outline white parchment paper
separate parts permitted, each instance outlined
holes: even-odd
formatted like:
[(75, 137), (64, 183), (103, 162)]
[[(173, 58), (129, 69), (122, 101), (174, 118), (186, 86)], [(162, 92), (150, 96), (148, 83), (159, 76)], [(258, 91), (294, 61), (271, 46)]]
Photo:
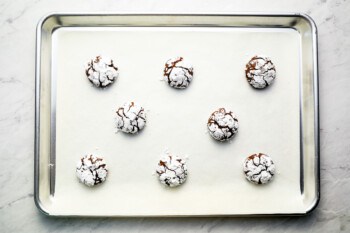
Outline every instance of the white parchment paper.
[[(299, 95), (299, 33), (290, 29), (177, 28), (60, 28), (53, 35), (53, 77), (57, 80), (56, 171), (56, 190), (52, 208), (54, 214), (105, 215), (202, 215), (280, 213), (303, 212), (302, 198), (300, 192)], [(152, 174), (161, 154), (166, 148), (180, 156), (188, 155), (189, 176), (185, 184), (175, 189), (164, 188)], [(117, 107), (130, 100), (141, 103), (148, 112), (147, 127), (138, 135), (116, 134), (114, 118)], [(210, 113), (220, 107), (225, 107), (235, 112), (239, 121), (239, 133), (230, 143), (217, 143), (206, 132), (206, 123)], [(113, 58), (120, 71), (119, 79), (109, 88), (102, 90), (93, 87), (85, 77), (84, 66), (89, 59), (101, 54)], [(106, 182), (95, 188), (86, 187), (79, 183), (75, 175), (75, 166), (78, 159), (88, 153), (103, 156), (108, 164), (110, 173)], [(264, 186), (257, 186), (246, 181), (242, 169), (242, 163), (247, 156), (257, 152), (267, 153), (274, 159), (277, 170), (274, 181)], [(266, 90), (255, 90), (247, 82), (244, 75), (245, 65), (253, 55), (268, 55), (276, 66), (277, 76), (274, 84)], [(161, 80), (165, 62), (173, 56), (182, 56), (193, 63), (194, 79), (187, 90), (174, 90)]]

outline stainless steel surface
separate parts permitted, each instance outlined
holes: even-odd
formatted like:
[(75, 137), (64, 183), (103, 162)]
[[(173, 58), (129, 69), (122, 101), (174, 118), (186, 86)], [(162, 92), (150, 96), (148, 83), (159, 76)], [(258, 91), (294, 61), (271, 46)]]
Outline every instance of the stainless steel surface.
[[(153, 15), (141, 14), (81, 14), (57, 13), (45, 17), (39, 23), (37, 29), (36, 74), (36, 105), (35, 136), (35, 201), (38, 207), (43, 213), (51, 215), (49, 203), (55, 194), (55, 108), (55, 84), (51, 78), (52, 34), (55, 29), (62, 27), (182, 27), (233, 27), (256, 28), (293, 28), (300, 34), (301, 41), (300, 62), (302, 68), (300, 76), (300, 116), (301, 166), (300, 191), (305, 203), (305, 214), (309, 213), (316, 207), (320, 197), (319, 156), (319, 132), (318, 109), (318, 82), (317, 59), (317, 33), (315, 23), (305, 14), (262, 14), (258, 15), (250, 14), (214, 15), (207, 14), (185, 15), (171, 15), (157, 14)], [(70, 216), (76, 216), (73, 212)], [(110, 214), (106, 216), (116, 216)], [(297, 214), (290, 212), (291, 215)]]

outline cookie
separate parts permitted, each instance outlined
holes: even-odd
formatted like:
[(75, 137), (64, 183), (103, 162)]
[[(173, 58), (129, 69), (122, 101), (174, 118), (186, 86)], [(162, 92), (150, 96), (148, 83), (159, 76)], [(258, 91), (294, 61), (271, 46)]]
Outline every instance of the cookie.
[(76, 167), (76, 174), (79, 179), (80, 182), (88, 186), (94, 186), (99, 184), (105, 181), (108, 173), (107, 167), (105, 162), (104, 159), (97, 157), (93, 155), (86, 155), (79, 160)]
[(97, 87), (106, 87), (114, 82), (117, 78), (119, 73), (117, 68), (111, 59), (105, 57), (99, 56), (98, 55), (95, 59), (91, 59), (87, 64), (85, 72), (87, 77), (92, 84)]
[(171, 87), (179, 89), (183, 89), (188, 87), (191, 82), (193, 78), (193, 69), (192, 65), (184, 61), (185, 60), (181, 57), (177, 57), (169, 60), (166, 62), (164, 70), (164, 77), (167, 82)]
[(133, 102), (127, 102), (121, 107), (116, 111), (117, 115), (116, 120), (117, 128), (122, 131), (126, 133), (130, 133), (133, 134), (137, 133), (143, 129), (145, 127), (146, 123), (146, 114), (144, 110), (144, 108)]
[(188, 174), (186, 165), (186, 161), (177, 156), (168, 154), (165, 154), (160, 160), (156, 169), (156, 173), (158, 174), (160, 182), (165, 185), (169, 187), (174, 187), (178, 186), (182, 184), (186, 181), (187, 177)]
[(226, 141), (232, 138), (238, 131), (238, 121), (235, 115), (232, 111), (229, 111), (224, 108), (219, 108), (219, 109), (213, 112), (210, 116), (208, 120), (207, 126), (210, 134), (213, 138), (219, 141)]
[(254, 56), (246, 65), (246, 67), (245, 72), (248, 83), (253, 87), (257, 89), (261, 89), (265, 88), (273, 83), (276, 77), (276, 71), (275, 66), (269, 58), (262, 56)]
[(243, 170), (247, 179), (248, 180), (253, 183), (258, 184), (265, 184), (271, 181), (272, 180), (275, 173), (275, 166), (273, 160), (269, 156), (265, 154), (260, 153), (258, 154), (254, 154), (246, 158), (243, 165)]

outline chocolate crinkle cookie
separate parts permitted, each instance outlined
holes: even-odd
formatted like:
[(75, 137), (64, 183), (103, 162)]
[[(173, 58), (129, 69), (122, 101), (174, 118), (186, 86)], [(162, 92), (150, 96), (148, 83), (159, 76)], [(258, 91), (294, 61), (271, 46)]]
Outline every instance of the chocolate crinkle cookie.
[(183, 57), (178, 57), (169, 60), (166, 62), (164, 70), (164, 77), (168, 84), (172, 87), (179, 89), (183, 89), (188, 87), (191, 82), (193, 78), (193, 69), (192, 65), (184, 61)]
[(275, 166), (273, 160), (268, 155), (261, 153), (257, 154), (254, 154), (248, 157), (244, 162), (243, 166), (243, 170), (247, 179), (248, 180), (253, 183), (258, 184), (265, 184), (271, 181), (275, 173)]
[(168, 154), (165, 154), (160, 160), (156, 169), (156, 173), (158, 174), (160, 182), (165, 185), (169, 187), (175, 187), (180, 185), (184, 183), (186, 180), (188, 174), (186, 165), (186, 161), (177, 156)]
[(90, 60), (87, 65), (85, 72), (87, 77), (92, 84), (97, 87), (106, 87), (114, 82), (117, 78), (119, 73), (117, 68), (111, 59), (105, 57), (99, 56), (95, 58)]
[(105, 181), (108, 173), (107, 167), (105, 162), (104, 159), (97, 157), (93, 155), (86, 155), (79, 160), (76, 167), (76, 174), (79, 179), (80, 182), (88, 186), (94, 186), (101, 183)]
[(271, 85), (274, 81), (276, 77), (276, 71), (275, 66), (272, 62), (268, 57), (260, 56), (254, 56), (246, 65), (246, 67), (245, 72), (248, 83), (255, 88), (260, 89), (266, 88), (266, 87)]
[(145, 127), (146, 123), (146, 114), (144, 108), (133, 102), (127, 102), (121, 107), (116, 111), (117, 115), (116, 119), (117, 123), (117, 128), (122, 131), (126, 133), (130, 133), (133, 134), (137, 133), (143, 129)]
[(232, 111), (229, 111), (224, 108), (219, 108), (219, 109), (213, 112), (210, 116), (208, 120), (207, 126), (210, 134), (213, 138), (219, 141), (226, 141), (232, 138), (238, 131), (238, 121), (235, 115)]

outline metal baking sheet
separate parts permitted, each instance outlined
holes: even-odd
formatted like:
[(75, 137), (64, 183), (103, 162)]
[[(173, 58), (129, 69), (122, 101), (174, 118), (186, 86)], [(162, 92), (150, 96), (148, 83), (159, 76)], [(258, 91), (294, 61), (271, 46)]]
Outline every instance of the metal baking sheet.
[[(36, 79), (35, 172), (35, 203), (43, 213), (55, 216), (235, 216), (270, 215), (305, 215), (317, 206), (320, 194), (319, 175), (317, 36), (315, 24), (307, 15), (295, 13), (291, 14), (169, 14), (83, 14), (55, 13), (42, 18), (37, 29)], [(153, 173), (158, 159), (166, 148), (176, 154), (188, 156), (189, 177), (185, 184), (175, 189), (169, 189), (160, 185)], [(148, 123), (142, 133), (133, 137), (115, 133), (114, 114), (116, 107), (129, 100), (140, 102), (148, 111)], [(210, 113), (218, 107), (227, 107), (237, 114), (240, 124), (239, 133), (231, 143), (216, 143), (206, 132), (206, 121)], [(102, 54), (115, 58), (121, 73), (116, 83), (104, 90), (93, 88), (84, 75), (84, 65), (90, 58)], [(110, 175), (103, 185), (92, 189), (80, 184), (75, 176), (75, 163), (85, 153), (93, 153), (104, 157), (109, 165)], [(268, 55), (276, 65), (277, 78), (274, 84), (266, 90), (258, 91), (250, 87), (244, 76), (244, 68), (247, 61), (256, 54)], [(264, 186), (256, 186), (246, 181), (242, 171), (243, 160), (249, 155), (258, 152), (270, 154), (276, 163), (277, 173), (273, 182)], [(194, 80), (188, 89), (181, 91), (171, 89), (161, 80), (164, 62), (172, 56), (182, 56), (191, 61), (195, 70)]]

